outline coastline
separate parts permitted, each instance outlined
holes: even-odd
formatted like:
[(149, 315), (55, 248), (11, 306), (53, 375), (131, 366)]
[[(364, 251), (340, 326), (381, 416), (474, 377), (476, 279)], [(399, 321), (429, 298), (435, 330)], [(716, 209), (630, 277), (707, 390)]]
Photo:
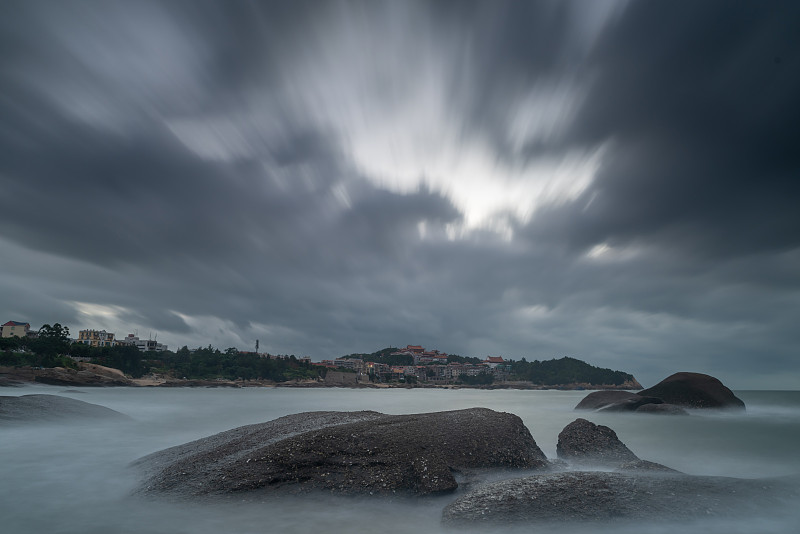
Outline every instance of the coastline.
[(372, 389), (471, 389), (494, 390), (503, 389), (526, 390), (623, 390), (627, 391), (642, 389), (638, 383), (625, 383), (619, 386), (598, 384), (578, 383), (559, 385), (541, 385), (523, 381), (508, 381), (491, 384), (477, 385), (455, 384), (419, 384), (359, 382), (354, 375), (353, 380), (296, 380), (281, 382), (266, 380), (180, 379), (152, 375), (136, 379), (128, 377), (118, 370), (93, 364), (81, 363), (78, 370), (62, 368), (0, 367), (0, 387), (13, 387), (28, 384), (45, 384), (65, 386), (107, 387), (234, 388), (262, 387), (267, 388), (325, 388)]

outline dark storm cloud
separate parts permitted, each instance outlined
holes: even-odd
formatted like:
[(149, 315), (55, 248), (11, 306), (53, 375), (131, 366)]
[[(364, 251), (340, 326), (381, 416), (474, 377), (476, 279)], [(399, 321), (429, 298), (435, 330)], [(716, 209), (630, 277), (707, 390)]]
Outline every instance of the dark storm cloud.
[[(15, 320), (68, 323), (76, 328), (126, 328), (159, 331), (164, 343), (250, 347), (257, 337), (266, 350), (327, 357), (415, 342), (464, 355), (547, 358), (569, 354), (603, 365), (632, 371), (645, 383), (681, 369), (728, 373), (743, 385), (791, 372), (786, 384), (797, 384), (794, 324), (798, 304), (800, 217), (795, 209), (800, 163), (792, 141), (800, 117), (797, 33), (800, 10), (792, 3), (553, 2), (309, 3), (285, 2), (76, 2), (53, 4), (6, 2), (0, 7), (0, 223), (3, 313)], [(424, 163), (418, 187), (389, 188), (352, 153), (383, 128), (402, 128), (415, 112), (444, 117), (446, 127), (412, 129), (433, 142), (454, 131), (466, 158), (474, 147), (488, 146), (496, 163), (511, 168), (570, 154), (602, 154), (593, 178), (581, 193), (540, 203), (527, 221), (504, 215), (510, 234), (465, 225), (470, 209), (452, 192), (470, 183), (453, 175), (449, 188), (423, 185)], [(445, 94), (442, 100), (405, 101), (418, 94)]]
[(611, 31), (605, 32), (588, 64), (598, 75), (569, 135), (575, 143), (615, 142), (609, 158), (585, 196), (556, 217), (556, 232), (580, 247), (608, 240), (622, 244), (644, 240), (672, 248), (674, 252), (713, 257), (748, 254), (797, 248), (800, 238), (800, 214), (792, 207), (800, 196), (800, 183), (797, 179), (800, 157), (791, 142), (800, 117), (800, 104), (795, 96), (800, 88), (800, 54), (796, 43), (800, 11), (795, 3), (695, 3), (678, 10), (669, 2), (633, 2)]

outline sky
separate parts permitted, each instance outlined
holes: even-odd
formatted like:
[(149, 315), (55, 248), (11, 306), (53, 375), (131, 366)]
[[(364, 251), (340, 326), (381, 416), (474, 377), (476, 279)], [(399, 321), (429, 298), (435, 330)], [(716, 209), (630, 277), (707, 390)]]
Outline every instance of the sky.
[(171, 348), (209, 346), (264, 351), (323, 359), (412, 343), (466, 356), (544, 359), (568, 356), (631, 373), (646, 387), (679, 370), (712, 374), (733, 388), (800, 389), (800, 134), (800, 3), (793, 1), (432, 1), (428, 2), (64, 1), (4, 0), (0, 13), (0, 320), (66, 324), (75, 338), (82, 328), (153, 337)]

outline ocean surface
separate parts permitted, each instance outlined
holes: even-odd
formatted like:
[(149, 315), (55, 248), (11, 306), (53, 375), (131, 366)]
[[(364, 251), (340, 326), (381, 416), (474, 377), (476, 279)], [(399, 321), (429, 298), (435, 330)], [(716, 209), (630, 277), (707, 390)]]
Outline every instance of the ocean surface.
[[(46, 423), (0, 427), (0, 531), (7, 533), (105, 533), (326, 533), (426, 533), (453, 532), (440, 524), (441, 511), (454, 495), (429, 499), (381, 499), (299, 497), (261, 503), (187, 505), (141, 499), (130, 495), (137, 482), (137, 472), (128, 465), (143, 455), (242, 425), (262, 422), (293, 413), (321, 410), (371, 410), (395, 414), (482, 407), (519, 414), (546, 455), (555, 459), (557, 436), (561, 429), (579, 416), (611, 427), (625, 444), (642, 459), (658, 462), (690, 474), (753, 478), (800, 474), (800, 391), (737, 391), (748, 407), (745, 413), (696, 412), (690, 417), (576, 412), (572, 409), (587, 392), (555, 391), (387, 389), (377, 390), (259, 388), (232, 389), (104, 388), (75, 389), (47, 385), (0, 389), (0, 395), (55, 394), (106, 406), (132, 417), (132, 421), (71, 424)], [(798, 533), (799, 510), (772, 510), (746, 520), (714, 517), (689, 524), (640, 523), (619, 529), (616, 525), (564, 526), (558, 532), (629, 532), (638, 534), (684, 532), (723, 533)], [(536, 532), (530, 528), (494, 527), (483, 532)]]

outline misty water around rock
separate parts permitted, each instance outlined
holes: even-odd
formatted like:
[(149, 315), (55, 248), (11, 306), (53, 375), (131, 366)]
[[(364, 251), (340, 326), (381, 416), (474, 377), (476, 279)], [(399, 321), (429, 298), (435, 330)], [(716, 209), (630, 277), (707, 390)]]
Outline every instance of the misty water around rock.
[[(129, 465), (144, 455), (243, 425), (269, 421), (285, 415), (314, 410), (373, 410), (392, 415), (480, 407), (519, 414), (545, 455), (555, 459), (557, 436), (564, 426), (580, 417), (611, 427), (628, 447), (643, 459), (657, 462), (689, 474), (754, 478), (800, 474), (800, 463), (794, 446), (800, 433), (800, 392), (737, 392), (748, 405), (747, 413), (693, 412), (691, 417), (665, 417), (625, 413), (585, 413), (572, 410), (586, 392), (554, 391), (279, 389), (260, 388), (231, 390), (134, 388), (66, 389), (44, 385), (3, 390), (4, 395), (42, 393), (60, 395), (110, 408), (128, 416), (129, 420), (64, 421), (0, 427), (0, 481), (0, 508), (5, 532), (121, 533), (304, 532), (320, 531), (331, 532), (448, 532), (441, 520), (444, 507), (458, 497), (459, 493), (422, 499), (378, 499), (314, 496), (269, 499), (265, 502), (174, 503), (132, 496), (140, 474)], [(680, 525), (684, 531), (721, 532), (791, 532), (799, 519), (796, 510), (767, 509), (744, 520), (716, 517)], [(638, 521), (635, 525), (561, 525), (552, 528), (564, 532), (634, 532), (651, 534), (674, 531), (674, 523)], [(502, 531), (531, 531), (531, 527), (509, 526)]]

